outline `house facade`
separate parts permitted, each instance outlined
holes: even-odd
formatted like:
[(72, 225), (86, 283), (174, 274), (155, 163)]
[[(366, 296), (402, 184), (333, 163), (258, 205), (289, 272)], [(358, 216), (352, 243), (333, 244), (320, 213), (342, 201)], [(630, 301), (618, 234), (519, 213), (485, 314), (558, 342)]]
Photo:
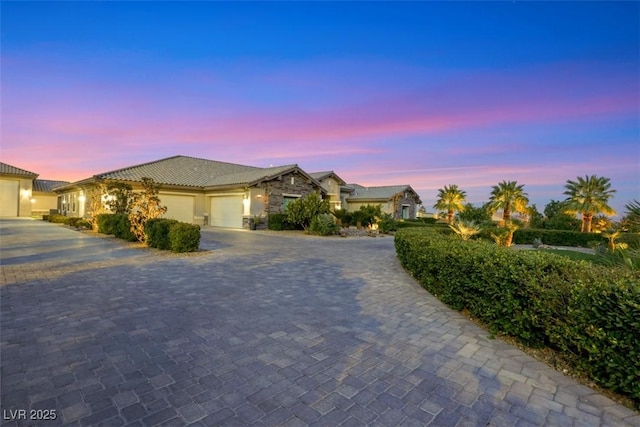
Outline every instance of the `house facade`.
[(38, 174), (4, 163), (0, 162), (0, 217), (25, 217), (38, 216), (49, 214), (51, 210), (57, 209), (57, 203), (58, 196), (52, 189), (57, 185), (67, 184), (63, 181), (57, 181), (37, 179)]
[(391, 215), (395, 219), (415, 219), (416, 217), (419, 205), (422, 203), (418, 194), (408, 185), (366, 187), (356, 184), (350, 184), (343, 187), (343, 199), (348, 211), (355, 211), (359, 210), (361, 206), (372, 205), (381, 205), (381, 211)]
[(59, 209), (63, 215), (83, 217), (88, 213), (90, 199), (98, 184), (118, 181), (130, 184), (134, 191), (141, 191), (142, 178), (149, 177), (159, 186), (159, 198), (167, 210), (164, 216), (184, 222), (230, 228), (249, 228), (252, 218), (265, 218), (271, 213), (282, 212), (291, 201), (314, 192), (324, 196), (326, 192), (320, 183), (296, 165), (261, 168), (183, 156), (175, 156), (147, 163), (98, 174), (86, 179), (56, 188), (60, 200)]
[(325, 171), (323, 172), (318, 172), (310, 173), (309, 175), (318, 181), (322, 186), (326, 192), (325, 199), (328, 199), (331, 210), (340, 209), (344, 208), (345, 204), (341, 195), (341, 190), (344, 185), (346, 185), (345, 181), (332, 171)]

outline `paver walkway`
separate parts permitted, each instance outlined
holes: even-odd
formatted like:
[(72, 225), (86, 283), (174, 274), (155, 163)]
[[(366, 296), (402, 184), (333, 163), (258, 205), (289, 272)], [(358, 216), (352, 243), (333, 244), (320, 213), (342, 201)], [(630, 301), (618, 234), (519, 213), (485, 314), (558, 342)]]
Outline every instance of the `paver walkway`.
[[(321, 238), (264, 232), (203, 230), (202, 247), (212, 251), (188, 256), (174, 256), (148, 250), (127, 247), (112, 239), (93, 237), (41, 221), (0, 221), (1, 255), (1, 406), (4, 425), (285, 425), (374, 425), (501, 426), (556, 425), (567, 426), (640, 425), (639, 415), (540, 363), (504, 342), (487, 338), (487, 333), (425, 292), (403, 270), (395, 257), (392, 238)], [(22, 420), (16, 418), (51, 415), (53, 409), (57, 419), (48, 421)]]

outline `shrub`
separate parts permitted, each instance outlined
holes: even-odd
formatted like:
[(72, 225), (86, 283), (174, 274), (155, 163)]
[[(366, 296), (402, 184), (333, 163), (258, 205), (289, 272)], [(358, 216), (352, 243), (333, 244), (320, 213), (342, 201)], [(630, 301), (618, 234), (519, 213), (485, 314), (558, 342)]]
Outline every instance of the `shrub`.
[(76, 217), (68, 217), (66, 222), (65, 223), (73, 227), (77, 227), (77, 223), (82, 220), (82, 218)]
[(321, 214), (329, 213), (329, 200), (322, 200), (320, 195), (316, 193), (311, 193), (288, 204), (286, 209), (287, 221), (303, 228), (304, 230), (308, 229), (313, 218)]
[(289, 230), (294, 230), (298, 228), (295, 225), (288, 222), (287, 218), (287, 214), (283, 213), (273, 213), (268, 215), (268, 229), (276, 231)]
[(90, 229), (92, 228), (92, 224), (88, 221), (84, 219), (81, 219), (75, 223), (75, 227), (82, 229)]
[(339, 227), (334, 220), (334, 217), (330, 214), (321, 214), (316, 216), (312, 219), (309, 227), (309, 231), (314, 234), (325, 236), (333, 235), (337, 233), (339, 229)]
[(46, 214), (42, 216), (42, 220), (45, 221), (49, 221), (49, 216), (51, 215), (46, 215)]
[(131, 230), (131, 225), (126, 214), (101, 214), (97, 216), (98, 232), (110, 235), (129, 241), (135, 241), (136, 239)]
[(97, 227), (98, 227), (97, 231), (104, 234), (111, 235), (115, 235), (116, 231), (115, 230), (115, 214), (100, 214), (96, 216)]
[(161, 201), (158, 196), (159, 190), (159, 184), (155, 183), (153, 179), (146, 177), (142, 177), (142, 192), (134, 194), (130, 205), (130, 210), (128, 214), (128, 220), (130, 224), (130, 231), (138, 241), (145, 243), (146, 237), (145, 230), (145, 226), (148, 220), (161, 217), (167, 211), (167, 207), (161, 205)]
[(60, 214), (50, 214), (48, 218), (48, 221), (52, 223), (56, 223), (67, 224), (68, 222), (68, 217), (65, 216)]
[(516, 251), (481, 241), (463, 242), (451, 237), (416, 229), (399, 230), (395, 237), (396, 252), (403, 266), (430, 292), (455, 309), (468, 309), (471, 315), (487, 324), (491, 332), (510, 335), (529, 345), (536, 346), (546, 345), (561, 351), (596, 382), (615, 391), (626, 394), (640, 404), (640, 340), (636, 339), (640, 326), (640, 287), (633, 275), (622, 270), (606, 268), (537, 251)]
[(145, 226), (146, 242), (148, 246), (164, 250), (169, 250), (171, 247), (169, 236), (170, 229), (173, 225), (178, 223), (178, 221), (173, 219), (158, 218), (148, 220)]
[(200, 226), (192, 224), (177, 222), (171, 226), (169, 231), (170, 249), (174, 252), (193, 252), (198, 250), (201, 236), (200, 231)]
[(383, 213), (378, 221), (379, 231), (386, 234), (398, 229), (397, 224), (398, 223), (391, 215), (387, 213)]
[(514, 244), (533, 244), (535, 239), (540, 239), (543, 244), (558, 246), (589, 247), (591, 242), (599, 242), (606, 243), (606, 239), (599, 233), (583, 233), (576, 231), (557, 230), (535, 229), (517, 229), (514, 234)]

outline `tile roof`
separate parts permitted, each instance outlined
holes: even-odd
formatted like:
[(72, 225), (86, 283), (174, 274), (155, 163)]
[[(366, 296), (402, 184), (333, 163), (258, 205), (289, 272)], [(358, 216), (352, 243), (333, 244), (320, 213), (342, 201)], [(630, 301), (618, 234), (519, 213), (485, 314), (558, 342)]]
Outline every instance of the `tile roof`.
[(242, 184), (250, 184), (265, 178), (274, 176), (297, 167), (297, 165), (288, 165), (276, 167), (262, 168), (184, 156), (171, 157), (95, 175), (97, 179), (139, 181), (144, 177), (152, 178), (156, 183), (171, 185), (199, 187), (209, 187)]
[(357, 184), (349, 184), (345, 187), (353, 188), (354, 191), (348, 196), (347, 200), (351, 201), (362, 200), (388, 200), (397, 194), (412, 188), (408, 185), (381, 186), (375, 187), (364, 187)]
[(319, 172), (315, 172), (309, 173), (309, 177), (310, 176), (314, 179), (319, 181), (327, 177), (329, 177), (333, 175), (341, 184), (344, 184), (344, 181), (333, 171), (323, 171)]
[(70, 183), (66, 181), (49, 180), (35, 179), (33, 182), (32, 190), (35, 192), (53, 192), (53, 189), (56, 187), (68, 184)]
[(38, 174), (1, 162), (0, 163), (0, 174), (16, 175), (34, 178), (38, 176)]

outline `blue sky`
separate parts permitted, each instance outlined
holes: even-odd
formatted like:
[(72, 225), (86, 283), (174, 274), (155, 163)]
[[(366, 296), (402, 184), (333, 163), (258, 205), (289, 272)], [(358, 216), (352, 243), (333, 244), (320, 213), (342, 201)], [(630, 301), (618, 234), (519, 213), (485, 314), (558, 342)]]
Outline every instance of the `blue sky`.
[(561, 200), (566, 180), (589, 174), (609, 177), (617, 193), (611, 204), (622, 214), (627, 201), (640, 198), (640, 4), (636, 2), (330, 2), (251, 2), (243, 3), (191, 2), (2, 2), (2, 84), (2, 161), (39, 173), (42, 178), (76, 180), (100, 172), (178, 154), (262, 166), (296, 163), (309, 172), (332, 169), (347, 181), (368, 185), (411, 184), (430, 209), (439, 188), (453, 183), (465, 190), (471, 203), (487, 201), (492, 186), (503, 180), (518, 180), (541, 210), (550, 199)]

